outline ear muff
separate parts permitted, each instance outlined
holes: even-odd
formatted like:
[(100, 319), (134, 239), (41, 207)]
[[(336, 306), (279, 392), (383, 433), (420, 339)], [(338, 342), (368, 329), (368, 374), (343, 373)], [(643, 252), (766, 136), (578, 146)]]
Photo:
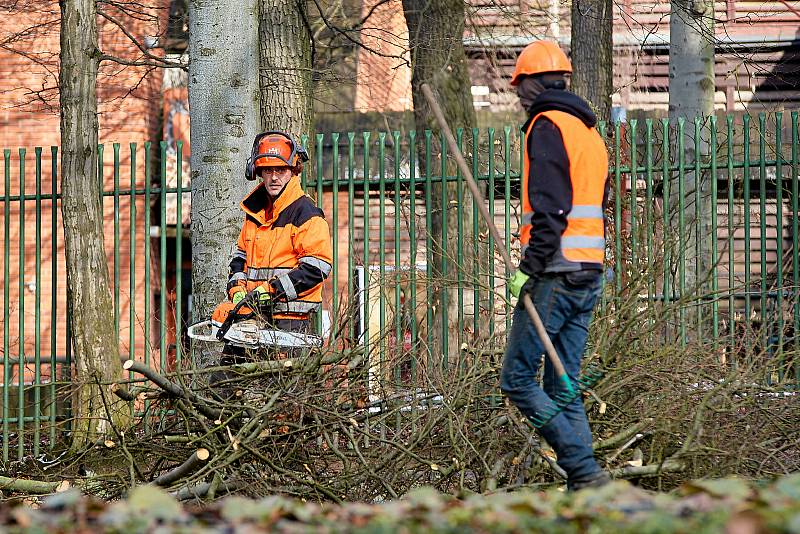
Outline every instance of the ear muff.
[(266, 154), (257, 154), (260, 141), (266, 136), (276, 134), (283, 136), (289, 141), (291, 148), (291, 154), (288, 160), (293, 161), (295, 154), (301, 163), (309, 160), (308, 151), (291, 135), (281, 131), (268, 131), (258, 134), (255, 138), (251, 149), (251, 153), (246, 162), (245, 171), (245, 178), (250, 181), (256, 180), (255, 165), (255, 161), (261, 157), (268, 155)]
[(254, 164), (256, 156), (257, 148), (260, 141), (269, 132), (265, 132), (257, 135), (254, 140), (250, 155), (246, 161), (245, 172), (245, 177), (248, 181), (252, 181), (256, 179), (255, 172), (255, 168)]
[(298, 155), (300, 159), (301, 163), (309, 160), (309, 156), (307, 151), (301, 144), (296, 141), (296, 139), (292, 138), (292, 142)]
[(251, 150), (251, 155), (247, 159), (245, 169), (245, 178), (249, 181), (255, 180), (254, 171), (253, 154)]

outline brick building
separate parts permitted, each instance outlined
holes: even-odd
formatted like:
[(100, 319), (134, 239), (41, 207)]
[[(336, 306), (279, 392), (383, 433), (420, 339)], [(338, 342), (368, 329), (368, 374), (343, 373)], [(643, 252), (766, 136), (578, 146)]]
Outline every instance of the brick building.
[[(715, 2), (716, 63), (716, 108), (722, 111), (756, 111), (796, 107), (800, 102), (800, 93), (796, 89), (800, 83), (800, 3), (793, 1), (728, 0)], [(533, 39), (555, 39), (568, 51), (570, 40), (570, 3), (558, 0), (469, 0), (464, 40), (469, 58), (475, 108), (496, 111), (515, 109), (516, 99), (508, 84), (516, 58), (522, 48)], [(634, 110), (666, 112), (668, 100), (669, 20), (670, 0), (625, 0), (614, 3), (614, 105)], [(359, 51), (357, 81), (356, 104), (356, 110), (381, 110), (385, 102), (411, 109), (410, 76), (403, 76), (409, 69), (401, 60), (377, 56), (363, 49)], [(376, 0), (366, 0), (361, 11), (365, 13), (374, 7), (374, 21), (365, 33), (365, 44), (381, 46), (381, 53), (402, 50), (403, 38), (407, 34), (400, 0), (383, 3)], [(390, 83), (376, 83), (376, 73), (391, 72)], [(374, 95), (371, 102), (364, 98), (364, 92)]]
[[(9, 320), (2, 325), (9, 341), (4, 354), (15, 384), (18, 379), (16, 360), (22, 354), (26, 360), (26, 381), (32, 380), (34, 351), (39, 346), (43, 362), (67, 356), (66, 272), (60, 200), (53, 201), (53, 192), (60, 189), (60, 175), (54, 179), (51, 147), (60, 145), (58, 102), (59, 5), (56, 1), (32, 0), (3, 8), (0, 25), (0, 143), (6, 152), (4, 167), (8, 182), (0, 181), (3, 208), (0, 212), (0, 222), (9, 234), (3, 241), (5, 308)], [(137, 195), (133, 211), (128, 191), (144, 188), (146, 174), (143, 141), (160, 138), (162, 70), (129, 64), (143, 58), (114, 20), (143, 44), (167, 26), (169, 1), (165, 0), (154, 7), (139, 6), (135, 15), (103, 3), (108, 17), (98, 17), (100, 48), (105, 55), (120, 59), (101, 61), (98, 79), (99, 136), (103, 149), (103, 188), (112, 192), (116, 180), (123, 194), (103, 198), (105, 239), (112, 289), (116, 280), (120, 323), (120, 351), (124, 356), (130, 352), (142, 359), (146, 345), (143, 334), (145, 291), (144, 251), (149, 242), (144, 199)], [(42, 147), (40, 181), (36, 177), (37, 157), (33, 147)], [(41, 381), (49, 381), (50, 366), (42, 366)], [(134, 166), (131, 157), (130, 143), (138, 144)], [(119, 176), (114, 173), (114, 159), (119, 159)], [(38, 321), (35, 299), (40, 294)], [(112, 143), (120, 143), (117, 157)], [(120, 248), (117, 258), (114, 253), (115, 241)], [(19, 148), (27, 149), (22, 158)], [(24, 174), (20, 167), (24, 159)]]

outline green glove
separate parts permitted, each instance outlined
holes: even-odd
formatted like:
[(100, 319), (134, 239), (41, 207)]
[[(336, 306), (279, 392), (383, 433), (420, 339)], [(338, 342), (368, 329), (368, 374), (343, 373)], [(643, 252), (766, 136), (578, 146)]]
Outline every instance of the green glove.
[(265, 284), (263, 284), (256, 287), (254, 291), (257, 295), (259, 304), (265, 304), (269, 302), (272, 298), (272, 296)]
[(519, 298), (520, 293), (522, 289), (525, 284), (531, 277), (520, 270), (517, 270), (511, 278), (509, 279), (508, 284), (511, 294), (515, 297)]
[(234, 294), (232, 298), (232, 303), (235, 305), (239, 304), (245, 297), (248, 293), (244, 290), (240, 290), (235, 293)]

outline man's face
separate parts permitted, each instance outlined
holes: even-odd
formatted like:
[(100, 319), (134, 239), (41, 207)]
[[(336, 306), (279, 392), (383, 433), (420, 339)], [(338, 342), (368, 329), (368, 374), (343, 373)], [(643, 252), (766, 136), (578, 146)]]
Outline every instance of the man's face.
[(531, 106), (535, 100), (545, 89), (539, 77), (531, 76), (526, 76), (519, 83), (516, 88), (519, 99), (523, 110), (527, 111)]
[(263, 181), (265, 187), (268, 193), (274, 197), (280, 193), (292, 177), (291, 169), (287, 166), (276, 166), (272, 167), (263, 167), (259, 168), (259, 175)]

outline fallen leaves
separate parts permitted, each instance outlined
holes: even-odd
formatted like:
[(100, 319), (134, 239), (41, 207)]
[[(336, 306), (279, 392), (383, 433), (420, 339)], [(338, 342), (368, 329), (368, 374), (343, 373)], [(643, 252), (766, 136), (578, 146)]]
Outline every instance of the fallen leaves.
[(202, 508), (184, 508), (165, 490), (150, 486), (136, 487), (125, 500), (109, 504), (82, 496), (75, 489), (47, 498), (38, 510), (20, 503), (0, 509), (0, 529), (10, 532), (20, 532), (34, 527), (44, 532), (73, 532), (77, 529), (95, 532), (143, 532), (179, 530), (183, 532), (346, 532), (357, 530), (368, 532), (561, 532), (732, 532), (746, 534), (765, 532), (795, 532), (800, 524), (800, 474), (794, 474), (765, 485), (734, 478), (692, 481), (671, 494), (648, 492), (623, 481), (574, 493), (520, 491), (487, 495), (471, 495), (462, 500), (426, 487), (416, 489), (399, 499), (376, 504), (347, 503), (340, 506), (316, 504), (280, 496), (272, 496), (257, 500), (230, 497)]

